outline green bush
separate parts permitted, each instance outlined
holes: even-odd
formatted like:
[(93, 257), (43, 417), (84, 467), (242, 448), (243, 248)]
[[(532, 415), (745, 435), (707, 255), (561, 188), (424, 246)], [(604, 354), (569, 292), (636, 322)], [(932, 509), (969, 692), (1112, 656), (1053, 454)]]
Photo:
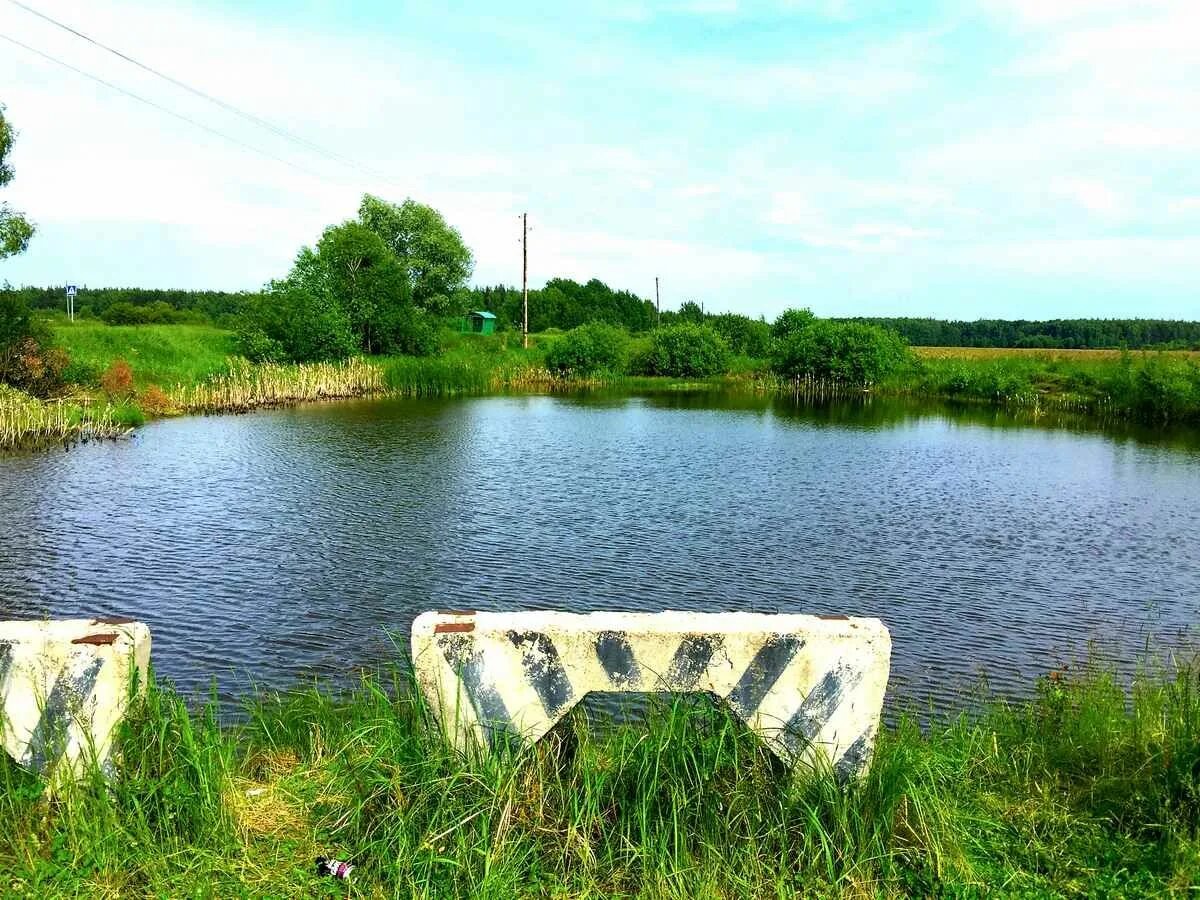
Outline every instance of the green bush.
[(430, 356), (438, 351), (437, 331), (431, 317), (419, 309), (411, 306), (395, 306), (381, 312), (378, 317), (376, 333), (379, 353), (389, 355), (398, 354), (416, 356)]
[(765, 321), (756, 320), (740, 314), (727, 313), (710, 317), (709, 324), (720, 334), (734, 354), (755, 358), (762, 358), (767, 356), (770, 350), (771, 328)]
[(162, 300), (147, 304), (135, 304), (124, 301), (113, 303), (101, 312), (100, 317), (106, 323), (112, 325), (178, 324), (206, 324), (210, 321), (208, 316), (198, 310), (179, 310)]
[(587, 376), (602, 372), (618, 374), (625, 370), (628, 358), (628, 337), (624, 331), (616, 327), (599, 323), (593, 323), (576, 327), (550, 343), (545, 354), (546, 367), (560, 376)]
[(270, 336), (261, 327), (251, 324), (238, 331), (236, 337), (236, 345), (238, 354), (255, 363), (279, 363), (288, 360), (288, 355), (280, 341)]
[(639, 374), (655, 376), (680, 377), (707, 377), (725, 372), (729, 361), (729, 349), (724, 339), (713, 329), (705, 325), (686, 323), (663, 327), (655, 330), (650, 334), (648, 344), (635, 361), (634, 369)]
[(813, 378), (822, 381), (867, 386), (911, 364), (912, 358), (906, 343), (897, 333), (862, 323), (844, 323), (814, 318), (805, 311), (790, 310), (777, 320), (771, 361), (774, 374), (787, 379)]
[(254, 300), (238, 332), (238, 351), (255, 361), (278, 361), (311, 362), (344, 359), (358, 352), (358, 344), (345, 311), (326, 294), (317, 294), (288, 280), (273, 283), (263, 295)]
[(51, 331), (45, 323), (33, 315), (24, 299), (14, 295), (0, 294), (0, 383), (7, 383), (36, 396), (46, 396), (58, 390), (63, 385), (63, 373), (69, 362), (66, 352), (55, 345)]

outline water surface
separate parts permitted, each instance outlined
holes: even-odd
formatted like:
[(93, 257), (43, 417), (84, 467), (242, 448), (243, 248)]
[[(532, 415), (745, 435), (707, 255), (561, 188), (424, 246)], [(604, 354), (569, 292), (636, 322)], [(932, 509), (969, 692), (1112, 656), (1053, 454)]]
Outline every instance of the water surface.
[(1187, 435), (1167, 445), (1128, 435), (1023, 426), (1000, 414), (870, 403), (808, 408), (775, 398), (666, 394), (646, 396), (517, 396), (318, 405), (243, 416), (177, 419), (148, 426), (129, 441), (82, 446), (66, 452), (0, 458), (0, 618), (122, 614), (151, 624), (157, 670), (190, 690), (216, 681), (227, 698), (255, 683), (280, 687), (313, 675), (347, 677), (396, 653), (385, 630), (405, 636), (413, 615), (426, 608), (663, 609), (793, 611), (881, 616), (894, 634), (892, 701), (954, 707), (984, 672), (993, 690), (1026, 693), (1034, 676), (1085, 654), (1090, 640), (1127, 671), (1148, 641), (1165, 648), (1188, 641), (1200, 604), (1200, 451)]

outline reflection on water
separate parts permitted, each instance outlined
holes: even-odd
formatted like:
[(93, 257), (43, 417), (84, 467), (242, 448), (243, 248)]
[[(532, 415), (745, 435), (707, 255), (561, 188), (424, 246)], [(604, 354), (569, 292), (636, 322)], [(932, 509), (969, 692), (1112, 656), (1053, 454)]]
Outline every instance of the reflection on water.
[(1001, 411), (935, 408), (877, 401), (808, 407), (774, 397), (675, 392), (638, 395), (521, 396), (335, 404), (237, 417), (179, 419), (146, 427), (132, 441), (0, 459), (0, 616), (128, 614), (152, 624), (157, 669), (187, 688), (206, 687), (215, 676), (226, 697), (254, 682), (278, 686), (314, 674), (341, 677), (394, 655), (388, 628), (403, 648), (411, 618), (423, 608), (683, 609), (835, 612), (881, 616), (894, 633), (893, 700), (946, 706), (985, 673), (993, 689), (1027, 692), (1032, 678), (1101, 640), (1104, 654), (1128, 667), (1148, 640), (1176, 645), (1196, 623), (1200, 578), (1200, 444), (1192, 434), (1040, 427)]

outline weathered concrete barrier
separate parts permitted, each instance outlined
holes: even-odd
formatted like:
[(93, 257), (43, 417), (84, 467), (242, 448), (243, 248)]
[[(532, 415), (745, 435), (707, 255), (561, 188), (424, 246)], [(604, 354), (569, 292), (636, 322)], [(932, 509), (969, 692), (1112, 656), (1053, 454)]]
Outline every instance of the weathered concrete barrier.
[(73, 620), (0, 622), (0, 735), (4, 748), (21, 766), (56, 779), (80, 775), (92, 763), (109, 766), (113, 731), (124, 716), (134, 687), (144, 691), (150, 655), (151, 635), (145, 624), (128, 620), (77, 619)]
[(720, 698), (787, 764), (814, 763), (822, 753), (842, 776), (860, 773), (869, 761), (889, 673), (891, 638), (885, 626), (877, 619), (741, 613), (702, 614), (685, 612), (568, 614), (556, 612), (478, 613), (426, 612), (411, 627), (414, 668), (421, 689), (451, 742), (463, 750), (473, 746), (489, 747), (511, 735), (531, 744), (541, 738), (589, 692), (709, 692)]

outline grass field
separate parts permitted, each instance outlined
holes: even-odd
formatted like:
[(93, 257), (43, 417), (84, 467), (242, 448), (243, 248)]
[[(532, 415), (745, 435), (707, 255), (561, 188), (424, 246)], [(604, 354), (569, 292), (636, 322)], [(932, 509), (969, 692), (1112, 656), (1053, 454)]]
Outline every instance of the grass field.
[[(1006, 358), (1066, 362), (1091, 362), (1120, 361), (1124, 352), (1117, 349), (1066, 349), (1010, 348), (936, 347), (919, 346), (911, 348), (920, 359), (989, 360)], [(1136, 351), (1128, 351), (1133, 359), (1142, 359), (1163, 356), (1170, 358), (1200, 361), (1200, 351), (1192, 350), (1164, 351)]]
[[(909, 719), (883, 729), (869, 775), (843, 787), (827, 772), (785, 773), (744, 728), (711, 704), (665, 704), (644, 725), (589, 732), (578, 714), (534, 749), (490, 758), (463, 758), (448, 750), (401, 673), (368, 679), (347, 695), (316, 688), (262, 696), (251, 703), (243, 726), (220, 728), (212, 710), (193, 709), (167, 687), (152, 687), (145, 706), (124, 728), (122, 774), (110, 788), (96, 782), (52, 798), (0, 753), (0, 895), (22, 897), (421, 897), (454, 898), (574, 897), (1194, 897), (1200, 876), (1200, 672), (1186, 667), (1137, 680), (1130, 693), (1101, 672), (1055, 673), (1040, 683), (1036, 701), (1012, 705), (995, 700), (974, 718), (956, 717), (921, 730)], [(348, 885), (316, 876), (313, 859), (328, 853), (357, 866)]]
[(179, 384), (196, 384), (226, 369), (228, 359), (237, 353), (232, 332), (208, 326), (176, 325), (111, 326), (98, 322), (82, 322), (70, 323), (59, 320), (54, 323), (54, 333), (71, 358), (72, 367), (69, 373), (74, 380), (83, 383), (97, 383), (101, 375), (115, 359), (122, 358), (131, 364), (136, 385), (141, 389), (153, 383), (163, 388)]

